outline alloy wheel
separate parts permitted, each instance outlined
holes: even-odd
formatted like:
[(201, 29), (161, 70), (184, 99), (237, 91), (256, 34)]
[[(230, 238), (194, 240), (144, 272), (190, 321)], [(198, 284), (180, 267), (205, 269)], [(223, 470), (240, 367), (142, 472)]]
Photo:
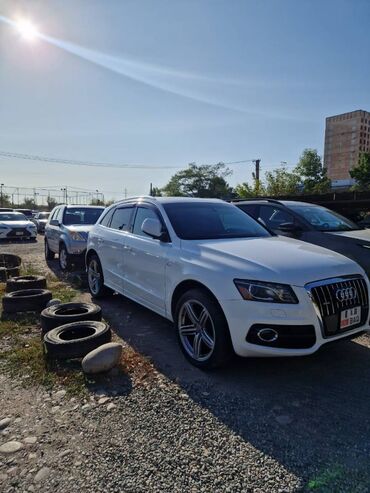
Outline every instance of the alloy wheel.
[(200, 362), (209, 359), (213, 352), (215, 345), (215, 330), (213, 321), (207, 309), (202, 303), (197, 300), (188, 300), (180, 308), (178, 319), (178, 329), (181, 342), (184, 348), (190, 357)]
[(101, 279), (100, 269), (97, 260), (93, 259), (92, 259), (89, 264), (88, 273), (88, 279), (89, 287), (91, 291), (94, 295), (98, 294), (100, 289)]

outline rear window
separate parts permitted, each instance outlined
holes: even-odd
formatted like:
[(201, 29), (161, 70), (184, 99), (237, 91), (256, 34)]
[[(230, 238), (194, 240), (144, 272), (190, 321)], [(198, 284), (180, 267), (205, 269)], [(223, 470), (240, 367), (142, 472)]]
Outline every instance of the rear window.
[(96, 223), (102, 213), (104, 209), (100, 208), (67, 208), (64, 213), (63, 224), (66, 225), (91, 225)]
[(27, 219), (23, 214), (19, 213), (0, 213), (0, 221), (26, 221)]

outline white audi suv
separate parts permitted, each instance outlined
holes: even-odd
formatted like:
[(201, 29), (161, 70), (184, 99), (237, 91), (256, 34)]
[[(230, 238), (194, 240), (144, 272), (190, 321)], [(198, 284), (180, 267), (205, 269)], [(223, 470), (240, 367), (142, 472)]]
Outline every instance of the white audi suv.
[(89, 289), (93, 297), (97, 298), (114, 291), (122, 294), (174, 322), (180, 346), (187, 359), (196, 366), (206, 369), (223, 365), (234, 352), (241, 356), (298, 356), (311, 354), (324, 344), (345, 337), (351, 338), (363, 331), (369, 331), (369, 282), (362, 268), (350, 259), (327, 249), (293, 239), (274, 235), (253, 219), (231, 204), (215, 199), (139, 197), (125, 200), (108, 208), (89, 234), (86, 257)]

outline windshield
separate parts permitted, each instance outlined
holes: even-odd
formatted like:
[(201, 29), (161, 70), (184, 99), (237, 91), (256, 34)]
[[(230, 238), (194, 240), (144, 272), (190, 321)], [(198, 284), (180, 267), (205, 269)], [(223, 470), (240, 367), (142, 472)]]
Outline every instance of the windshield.
[(26, 221), (28, 220), (23, 214), (19, 213), (0, 213), (0, 221)]
[(65, 225), (91, 225), (96, 223), (102, 213), (104, 209), (102, 208), (67, 208), (64, 214), (64, 218), (63, 223)]
[(179, 238), (188, 240), (203, 239), (247, 238), (248, 237), (266, 237), (271, 236), (269, 232), (253, 219), (233, 205), (224, 203), (199, 202), (197, 201), (193, 203), (189, 202), (164, 204), (164, 208), (176, 233)]
[(359, 229), (358, 225), (350, 220), (333, 211), (332, 211), (320, 206), (291, 205), (287, 206), (302, 216), (318, 231), (350, 231)]
[(38, 219), (48, 219), (48, 218), (50, 214), (49, 212), (42, 212), (44, 213), (39, 213), (38, 215)]

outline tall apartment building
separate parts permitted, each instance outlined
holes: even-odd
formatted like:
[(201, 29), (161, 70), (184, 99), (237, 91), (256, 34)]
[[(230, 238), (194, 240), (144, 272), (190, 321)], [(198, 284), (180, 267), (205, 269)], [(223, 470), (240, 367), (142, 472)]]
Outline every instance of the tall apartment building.
[(355, 111), (333, 116), (326, 118), (325, 142), (324, 157), (324, 164), (327, 169), (328, 177), (332, 180), (332, 184), (337, 186), (350, 184), (352, 181), (348, 170), (357, 165), (361, 152), (370, 152), (370, 112), (359, 110)]

